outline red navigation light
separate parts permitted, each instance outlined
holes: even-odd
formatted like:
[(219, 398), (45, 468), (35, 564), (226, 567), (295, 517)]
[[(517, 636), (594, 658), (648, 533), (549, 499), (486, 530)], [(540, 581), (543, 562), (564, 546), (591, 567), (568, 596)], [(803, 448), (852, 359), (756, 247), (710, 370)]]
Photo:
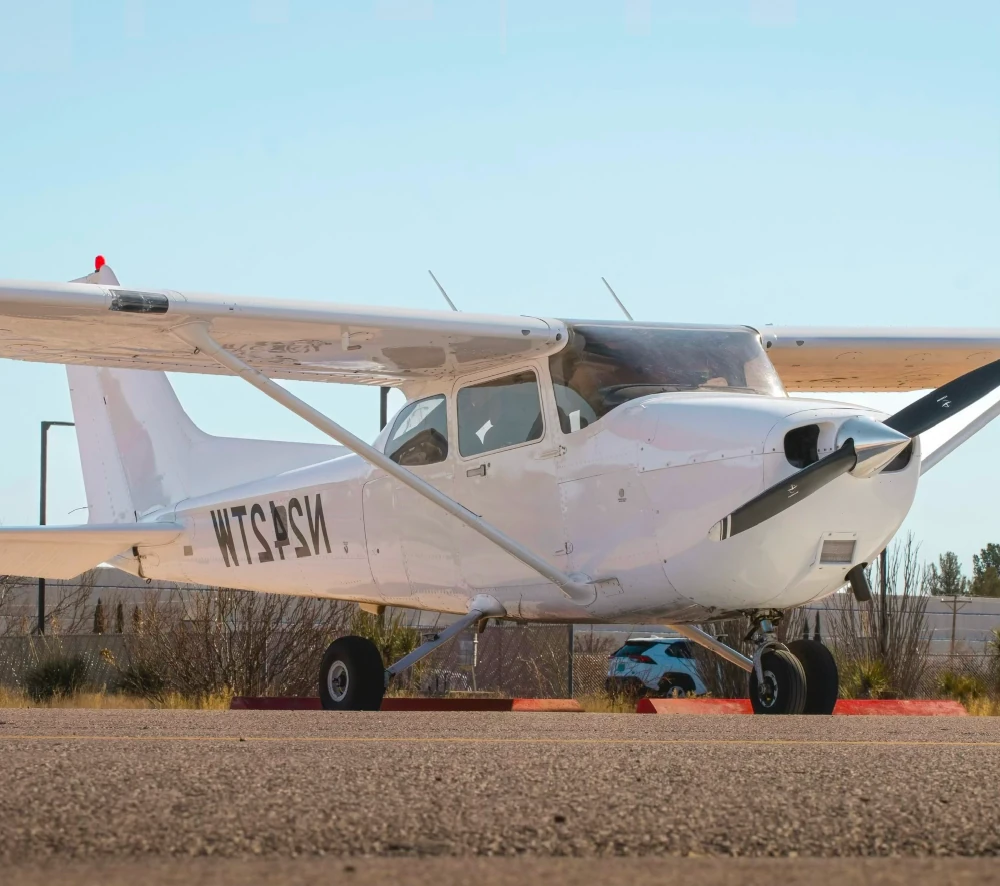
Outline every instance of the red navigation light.
[(96, 255), (94, 262), (95, 268), (95, 272), (99, 271), (107, 263), (103, 255)]

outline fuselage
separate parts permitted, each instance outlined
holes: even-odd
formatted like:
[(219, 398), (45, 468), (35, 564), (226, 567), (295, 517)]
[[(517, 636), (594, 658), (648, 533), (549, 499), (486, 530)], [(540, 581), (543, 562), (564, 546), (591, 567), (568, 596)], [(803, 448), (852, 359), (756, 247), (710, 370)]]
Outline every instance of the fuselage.
[[(512, 618), (546, 621), (702, 621), (738, 610), (794, 607), (838, 590), (852, 565), (870, 560), (897, 530), (912, 503), (919, 473), (919, 445), (894, 469), (863, 480), (846, 474), (782, 514), (738, 536), (720, 541), (708, 537), (712, 526), (746, 501), (832, 450), (839, 426), (853, 416), (884, 417), (859, 406), (787, 397), (780, 391), (748, 392), (712, 382), (695, 390), (659, 390), (588, 414), (586, 382), (578, 409), (564, 371), (550, 359), (534, 359), (494, 372), (415, 384), (407, 390), (408, 403), (375, 441), (378, 449), (567, 573), (595, 580), (616, 578), (585, 608), (567, 599), (553, 584), (407, 487), (352, 453), (184, 502), (146, 519), (172, 519), (186, 527), (182, 536), (166, 546), (142, 548), (141, 570), (146, 577), (464, 614), (473, 596), (488, 592)], [(136, 560), (122, 556), (118, 565), (134, 571)], [(601, 386), (603, 393), (632, 386)]]

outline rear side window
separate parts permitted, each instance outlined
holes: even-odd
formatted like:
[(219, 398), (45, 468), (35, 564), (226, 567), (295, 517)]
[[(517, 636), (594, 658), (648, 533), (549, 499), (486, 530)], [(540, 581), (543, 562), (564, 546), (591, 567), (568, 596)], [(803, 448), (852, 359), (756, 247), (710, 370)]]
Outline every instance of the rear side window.
[(540, 439), (544, 433), (537, 377), (534, 372), (527, 370), (515, 374), (465, 387), (458, 392), (457, 405), (459, 448), (462, 456), (468, 457)]
[(448, 456), (446, 399), (442, 394), (417, 401), (404, 407), (395, 421), (386, 444), (385, 453), (391, 460), (403, 466), (417, 466), (437, 463), (445, 460)]
[(616, 658), (621, 657), (627, 657), (630, 655), (643, 654), (653, 646), (653, 643), (628, 643), (613, 653), (612, 657)]
[(688, 659), (693, 658), (693, 654), (690, 644), (683, 642), (678, 642), (667, 645), (666, 654), (671, 657)]

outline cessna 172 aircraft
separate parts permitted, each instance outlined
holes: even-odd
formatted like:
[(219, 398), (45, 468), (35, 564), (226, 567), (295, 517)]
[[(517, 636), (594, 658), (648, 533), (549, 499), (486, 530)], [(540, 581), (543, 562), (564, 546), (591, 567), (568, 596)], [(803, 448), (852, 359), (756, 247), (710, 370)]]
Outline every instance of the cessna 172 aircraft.
[[(357, 636), (332, 642), (320, 666), (319, 692), (326, 709), (378, 709), (389, 679), (465, 628), (492, 618), (545, 622), (662, 623), (748, 670), (753, 709), (763, 713), (831, 713), (837, 694), (837, 668), (827, 649), (814, 641), (778, 642), (773, 629), (783, 610), (823, 598), (849, 583), (861, 599), (869, 593), (863, 569), (897, 531), (913, 501), (920, 475), (1000, 413), (993, 405), (933, 453), (922, 453), (920, 435), (1000, 386), (1000, 331), (762, 328), (591, 321), (390, 309), (122, 287), (101, 258), (94, 273), (68, 284), (0, 281), (0, 357), (67, 364), (90, 522), (80, 527), (0, 528), (0, 573), (68, 578), (105, 561), (143, 577), (357, 601), (370, 612), (390, 605), (458, 614), (454, 624), (388, 668), (373, 644)], [(232, 373), (317, 427), (339, 446), (210, 437), (188, 420), (164, 372)], [(277, 378), (400, 387), (408, 401), (370, 445), (278, 385)], [(892, 416), (854, 405), (790, 397), (784, 391), (919, 391), (938, 388)], [(741, 611), (757, 625), (752, 660), (694, 626)]]

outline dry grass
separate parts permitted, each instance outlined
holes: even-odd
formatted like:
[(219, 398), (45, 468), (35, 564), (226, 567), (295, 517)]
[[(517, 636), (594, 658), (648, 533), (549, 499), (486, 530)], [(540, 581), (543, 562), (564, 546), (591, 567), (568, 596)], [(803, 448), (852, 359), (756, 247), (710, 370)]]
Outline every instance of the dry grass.
[(99, 692), (83, 692), (65, 696), (59, 696), (40, 702), (33, 701), (27, 694), (0, 687), (0, 708), (102, 709), (121, 710), (168, 709), (228, 710), (233, 696), (232, 692), (223, 692), (201, 697), (184, 696), (178, 693), (169, 693), (157, 699), (147, 699), (128, 695)]
[(979, 698), (969, 699), (965, 704), (967, 710), (970, 715), (979, 716), (1000, 716), (1000, 700), (982, 697)]
[(610, 696), (604, 692), (578, 696), (576, 699), (587, 713), (634, 713), (636, 708), (636, 699), (625, 695), (618, 695)]

